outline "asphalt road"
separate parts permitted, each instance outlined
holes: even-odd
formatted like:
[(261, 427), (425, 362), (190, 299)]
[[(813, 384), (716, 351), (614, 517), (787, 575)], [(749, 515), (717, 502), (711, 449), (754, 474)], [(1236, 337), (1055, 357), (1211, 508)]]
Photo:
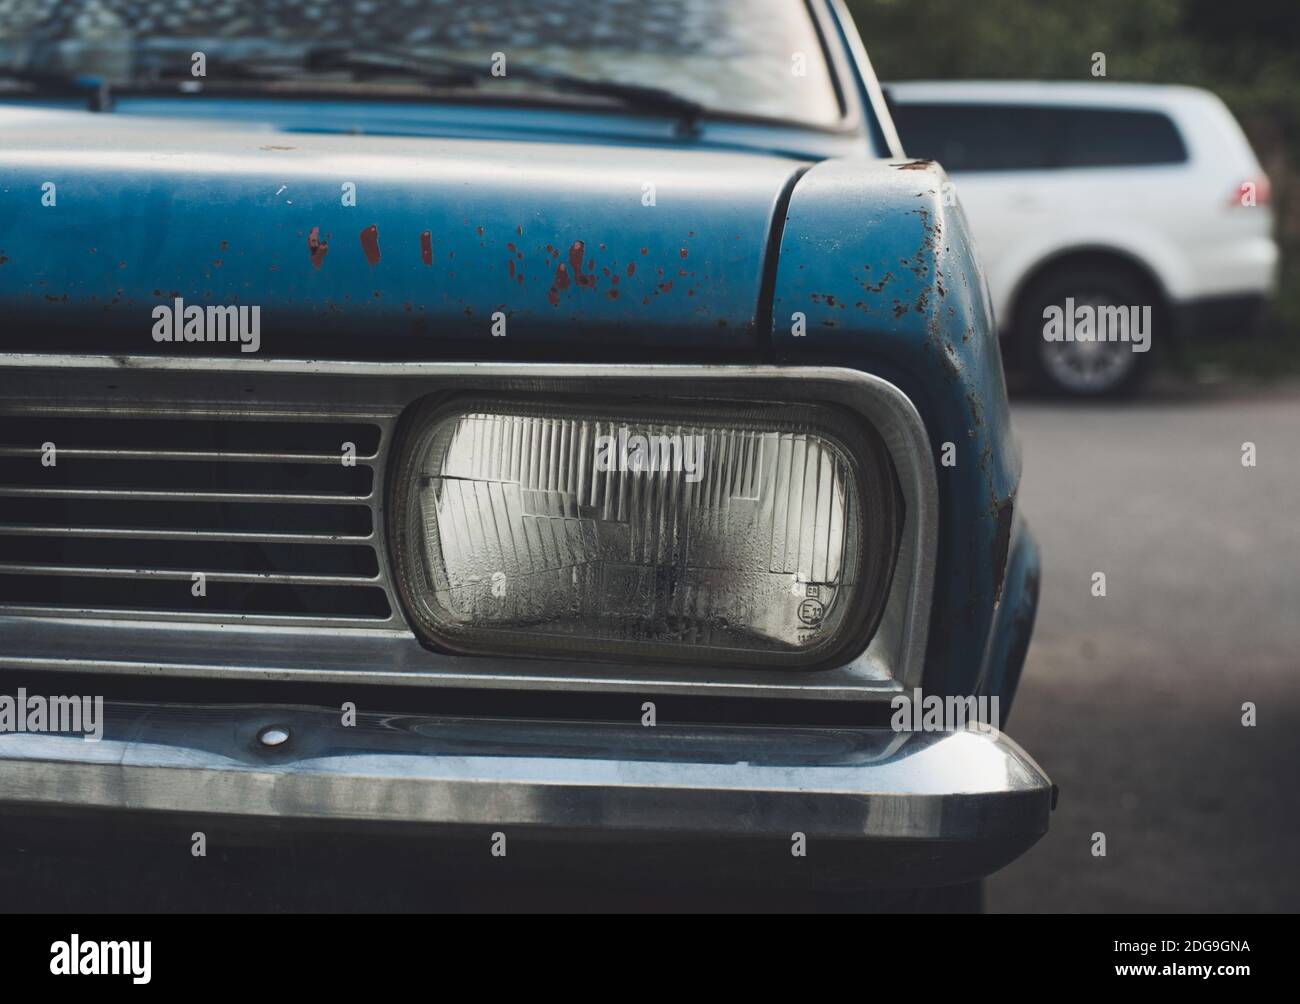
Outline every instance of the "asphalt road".
[[(1020, 505), (1043, 546), (1043, 581), (1036, 631), (1008, 728), (1062, 788), (1051, 831), (1031, 852), (989, 880), (989, 911), (1300, 911), (1300, 782), (1300, 385), (1212, 392), (1168, 389), (1131, 403), (1089, 406), (1018, 400), (1012, 410), (1025, 461)], [(1242, 727), (1242, 705), (1249, 700), (1257, 707), (1258, 725)], [(1244, 441), (1256, 443), (1257, 467), (1242, 467)], [(1092, 574), (1106, 573), (1106, 597), (1092, 596)], [(1106, 856), (1092, 855), (1095, 833), (1105, 833)]]

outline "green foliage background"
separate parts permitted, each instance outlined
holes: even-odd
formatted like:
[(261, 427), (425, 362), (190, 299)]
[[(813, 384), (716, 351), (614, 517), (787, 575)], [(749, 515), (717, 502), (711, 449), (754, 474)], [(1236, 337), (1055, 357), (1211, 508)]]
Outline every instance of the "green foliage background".
[(1105, 52), (1107, 81), (1189, 84), (1210, 89), (1226, 102), (1245, 129), (1272, 184), (1277, 233), (1283, 249), (1281, 288), (1269, 324), (1276, 337), (1263, 346), (1224, 347), (1221, 360), (1249, 369), (1300, 368), (1300, 0), (886, 0), (847, 0), (880, 79), (1036, 79), (1091, 80), (1092, 53)]

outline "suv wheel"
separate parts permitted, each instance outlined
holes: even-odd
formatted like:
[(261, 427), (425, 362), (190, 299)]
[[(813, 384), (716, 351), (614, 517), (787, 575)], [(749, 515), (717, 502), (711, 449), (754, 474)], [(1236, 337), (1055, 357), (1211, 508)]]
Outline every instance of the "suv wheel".
[(1083, 307), (1151, 307), (1152, 327), (1159, 327), (1161, 313), (1150, 285), (1123, 269), (1104, 266), (1082, 266), (1053, 272), (1035, 282), (1022, 299), (1017, 321), (1016, 340), (1019, 354), (1039, 388), (1061, 395), (1079, 398), (1113, 397), (1135, 392), (1149, 371), (1151, 352), (1135, 352), (1131, 341), (1047, 341), (1044, 332), (1044, 312), (1052, 305), (1064, 311), (1070, 298), (1076, 313)]

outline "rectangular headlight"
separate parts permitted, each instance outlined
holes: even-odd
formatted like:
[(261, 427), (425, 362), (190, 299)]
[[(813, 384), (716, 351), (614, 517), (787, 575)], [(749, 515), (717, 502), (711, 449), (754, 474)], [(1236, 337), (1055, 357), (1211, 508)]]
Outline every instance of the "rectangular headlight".
[(806, 668), (857, 655), (880, 619), (898, 544), (902, 508), (889, 454), (874, 429), (845, 411), (787, 403), (721, 406), (602, 403), (574, 398), (503, 398), (444, 400), (424, 407), (409, 421), (392, 480), (393, 549), (399, 589), (417, 630), (427, 642), (456, 652)]

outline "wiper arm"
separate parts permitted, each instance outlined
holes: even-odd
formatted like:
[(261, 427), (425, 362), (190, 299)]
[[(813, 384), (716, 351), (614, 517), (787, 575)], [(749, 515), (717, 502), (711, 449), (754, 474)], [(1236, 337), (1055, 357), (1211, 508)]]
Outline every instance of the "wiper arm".
[[(354, 73), (375, 75), (398, 74), (437, 86), (470, 85), (503, 78), (493, 74), (490, 66), (437, 56), (430, 61), (403, 51), (381, 47), (361, 49), (328, 45), (310, 48), (305, 55), (305, 67), (318, 70), (345, 69)], [(685, 131), (693, 131), (696, 121), (705, 111), (704, 106), (672, 91), (656, 87), (587, 78), (544, 67), (515, 63), (508, 64), (506, 77), (542, 84), (556, 91), (581, 94), (612, 99), (628, 107), (664, 112), (678, 119)]]
[[(399, 49), (384, 47), (353, 48), (346, 45), (316, 45), (293, 57), (287, 53), (225, 58), (209, 53), (205, 65), (223, 77), (250, 82), (277, 82), (294, 80), (302, 68), (311, 71), (344, 70), (357, 78), (399, 75), (433, 87), (473, 86), (500, 79), (489, 66), (442, 56), (424, 58)], [(508, 65), (507, 77), (539, 84), (554, 91), (609, 99), (630, 108), (661, 112), (676, 119), (683, 133), (695, 132), (697, 120), (707, 111), (703, 105), (672, 91), (658, 87), (587, 78), (555, 69), (513, 62)], [(80, 77), (16, 67), (2, 67), (0, 76), (30, 83), (47, 92), (87, 97), (90, 110), (110, 110), (112, 102), (107, 82), (97, 77)], [(150, 50), (136, 53), (137, 65), (144, 69), (141, 79), (171, 82), (185, 90), (189, 84), (200, 90), (211, 78), (191, 78), (188, 66), (157, 65), (161, 53)]]

